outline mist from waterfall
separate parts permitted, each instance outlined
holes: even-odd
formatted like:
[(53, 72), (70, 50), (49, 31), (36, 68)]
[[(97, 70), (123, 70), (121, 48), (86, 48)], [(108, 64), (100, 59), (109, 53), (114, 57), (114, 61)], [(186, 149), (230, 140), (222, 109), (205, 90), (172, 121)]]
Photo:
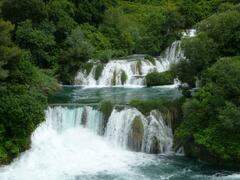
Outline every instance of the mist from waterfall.
[[(173, 156), (159, 155), (151, 155), (146, 153), (168, 153), (171, 150), (172, 136), (170, 125), (163, 119), (160, 112), (153, 110), (147, 117), (134, 108), (127, 107), (116, 107), (113, 111), (109, 119), (105, 132), (103, 136), (98, 135), (104, 127), (102, 121), (102, 113), (95, 108), (88, 106), (51, 106), (46, 111), (46, 121), (41, 124), (34, 132), (31, 139), (31, 148), (22, 154), (9, 165), (0, 168), (0, 180), (77, 180), (120, 179), (124, 180), (135, 179), (152, 180), (173, 178), (190, 180), (193, 176), (204, 180), (210, 179), (221, 180), (224, 175), (224, 179), (239, 179), (239, 174), (213, 175), (215, 174), (204, 174), (200, 171), (188, 160), (181, 161)], [(186, 168), (194, 168), (191, 170), (186, 170)], [(137, 135), (135, 139), (132, 135)], [(159, 148), (157, 152), (155, 148)]]
[[(113, 111), (106, 129), (105, 135), (103, 136), (98, 135), (104, 127), (102, 125), (102, 114), (95, 108), (87, 106), (72, 107), (56, 106), (47, 108), (46, 113), (46, 121), (41, 124), (35, 131), (32, 136), (32, 142), (30, 150), (29, 150), (24, 153), (11, 164), (0, 169), (0, 179), (3, 180), (56, 180), (71, 180), (76, 179), (76, 177), (88, 176), (88, 174), (94, 175), (100, 172), (119, 174), (131, 173), (131, 166), (136, 166), (153, 160), (146, 154), (142, 153), (138, 154), (125, 150), (129, 148), (123, 146), (117, 139), (114, 143), (109, 138), (113, 132), (114, 129), (129, 128), (127, 124), (125, 128), (120, 122), (125, 122), (130, 124), (135, 115), (141, 115), (143, 122), (147, 123), (147, 119), (139, 112), (135, 109), (126, 109), (122, 110), (123, 116), (118, 116), (117, 111)], [(123, 119), (126, 115), (130, 115), (128, 119)], [(126, 137), (127, 136), (118, 132), (120, 136)], [(114, 118), (117, 123), (112, 123)], [(128, 134), (127, 130), (125, 133)]]
[[(106, 127), (104, 125), (103, 115), (98, 109), (88, 106), (70, 107), (56, 106), (52, 106), (54, 107), (49, 107), (46, 113), (47, 122), (48, 126), (57, 131), (62, 132), (72, 128), (84, 127), (88, 129), (94, 133), (98, 135), (104, 134), (105, 140), (109, 141), (113, 145), (125, 149), (131, 149), (135, 151), (140, 151), (148, 153), (166, 153), (171, 151), (172, 141), (172, 132), (170, 126), (164, 121), (160, 112), (155, 110), (150, 112), (149, 116), (144, 116), (141, 112), (134, 108), (128, 107), (127, 106), (120, 110), (116, 108), (112, 111), (111, 115), (108, 120)], [(131, 144), (134, 143), (134, 136), (130, 138), (130, 133), (135, 130), (139, 131), (138, 126), (133, 126), (137, 118), (138, 123), (142, 128), (142, 134), (139, 134), (142, 137), (138, 139), (140, 146), (138, 147), (131, 147)], [(133, 135), (138, 136), (138, 134)], [(155, 151), (153, 151), (153, 146)]]

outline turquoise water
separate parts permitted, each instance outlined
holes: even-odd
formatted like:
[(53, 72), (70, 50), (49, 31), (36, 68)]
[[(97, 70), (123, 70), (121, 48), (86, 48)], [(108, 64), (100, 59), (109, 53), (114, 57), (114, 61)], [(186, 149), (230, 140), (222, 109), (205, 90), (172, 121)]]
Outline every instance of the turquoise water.
[[(72, 126), (63, 131), (58, 132), (56, 127), (51, 125), (53, 116), (57, 119), (57, 123), (64, 124), (61, 120), (61, 112), (55, 111), (47, 116), (46, 121), (40, 125), (32, 135), (32, 144), (30, 149), (24, 153), (10, 165), (0, 168), (0, 180), (240, 180), (240, 173), (233, 170), (221, 169), (201, 163), (196, 160), (187, 158), (173, 153), (156, 155), (150, 154), (133, 152), (114, 146), (103, 137), (98, 135), (86, 128), (79, 126)], [(55, 106), (60, 107), (56, 104), (63, 105), (64, 116), (65, 120), (70, 121), (75, 117), (68, 108), (73, 109), (75, 104), (80, 105), (95, 105), (104, 100), (109, 100), (117, 104), (125, 104), (134, 99), (154, 99), (163, 97), (173, 99), (181, 96), (181, 94), (177, 89), (170, 87), (146, 88), (135, 89), (133, 88), (94, 88), (90, 89), (79, 87), (64, 87), (59, 92), (49, 98), (49, 102)]]
[(173, 86), (167, 86), (159, 88), (126, 88), (116, 87), (112, 88), (108, 87), (104, 88), (88, 88), (69, 86), (64, 86), (59, 92), (50, 97), (49, 98), (49, 103), (52, 104), (70, 103), (85, 104), (96, 104), (103, 100), (107, 100), (112, 102), (115, 104), (125, 104), (129, 102), (130, 100), (135, 99), (141, 99), (143, 100), (154, 99), (162, 97), (169, 98), (173, 99), (181, 96), (181, 92), (176, 88), (171, 87)]
[[(189, 180), (193, 179), (200, 180), (214, 179), (218, 180), (223, 179), (240, 179), (240, 176), (236, 175), (231, 175), (237, 172), (229, 170), (221, 169), (204, 164), (192, 159), (187, 158), (183, 156), (170, 155), (166, 156), (158, 155), (147, 155), (149, 159), (153, 159), (149, 162), (132, 168), (133, 174), (104, 173), (104, 172), (98, 174), (74, 177), (77, 179), (134, 179), (160, 179), (183, 180)], [(131, 99), (140, 99), (144, 100), (151, 99), (155, 99), (163, 97), (166, 98), (173, 99), (181, 96), (181, 92), (176, 88), (170, 86), (151, 88), (125, 88), (121, 87), (111, 88), (87, 88), (79, 87), (65, 86), (56, 94), (49, 99), (51, 103), (72, 103), (93, 105), (98, 103), (103, 100), (108, 100), (116, 104), (124, 104), (128, 103)]]

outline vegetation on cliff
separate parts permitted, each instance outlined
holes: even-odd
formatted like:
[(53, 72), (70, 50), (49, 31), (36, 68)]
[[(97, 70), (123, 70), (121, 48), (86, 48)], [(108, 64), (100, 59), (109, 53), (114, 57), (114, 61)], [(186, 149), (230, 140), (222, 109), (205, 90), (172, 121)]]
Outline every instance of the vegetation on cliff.
[(190, 39), (186, 39), (184, 43), (184, 48), (186, 59), (182, 61), (174, 69), (180, 80), (189, 84), (189, 88), (194, 86), (195, 79), (201, 80), (202, 85), (194, 95), (186, 100), (182, 107), (183, 111), (183, 121), (176, 133), (176, 138), (181, 140), (186, 149), (187, 155), (197, 157), (204, 161), (224, 166), (238, 166), (240, 161), (239, 132), (240, 106), (239, 95), (240, 60), (239, 56), (240, 50), (239, 42), (240, 24), (240, 12), (239, 5), (235, 6), (230, 6), (229, 10), (219, 12), (197, 24), (198, 36)]

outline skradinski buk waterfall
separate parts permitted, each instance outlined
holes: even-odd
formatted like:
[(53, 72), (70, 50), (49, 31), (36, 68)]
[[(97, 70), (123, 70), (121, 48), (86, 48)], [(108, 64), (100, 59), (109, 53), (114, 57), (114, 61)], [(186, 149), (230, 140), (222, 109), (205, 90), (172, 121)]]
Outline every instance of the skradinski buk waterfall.
[(154, 153), (154, 154), (170, 152), (172, 145), (172, 134), (171, 125), (167, 123), (164, 120), (160, 112), (155, 110), (151, 111), (148, 116), (143, 115), (141, 112), (134, 108), (125, 106), (126, 107), (116, 108), (112, 111), (111, 115), (108, 120), (106, 127), (104, 127), (103, 116), (101, 112), (97, 108), (89, 107), (91, 106), (73, 107), (54, 106), (47, 109), (46, 114), (47, 124), (60, 133), (66, 130), (73, 128), (81, 127), (86, 128), (99, 135), (103, 134), (103, 138), (107, 141), (109, 141), (112, 145), (120, 147), (124, 149), (128, 149), (134, 151), (139, 151), (149, 153)]
[[(158, 72), (162, 72), (166, 71), (170, 69), (171, 65), (178, 63), (182, 59), (184, 58), (184, 54), (181, 48), (181, 40), (173, 42), (171, 46), (166, 49), (159, 57), (156, 57), (151, 60), (145, 58), (145, 55), (135, 55), (129, 56), (125, 58), (117, 59), (110, 60), (108, 63), (103, 65), (104, 66), (100, 76), (96, 81), (95, 75), (97, 67), (101, 62), (97, 62), (89, 61), (89, 63), (94, 63), (91, 69), (87, 74), (87, 70), (80, 70), (75, 78), (75, 85), (94, 86), (145, 86), (145, 76), (149, 73), (156, 71)], [(189, 29), (182, 33), (182, 38), (194, 37), (196, 34), (196, 29)]]
[[(135, 55), (129, 56), (123, 59), (117, 59), (111, 60), (106, 64), (104, 64), (104, 67), (98, 80), (95, 79), (95, 75), (96, 69), (99, 63), (95, 63), (92, 68), (88, 75), (86, 70), (82, 70), (78, 72), (77, 76), (75, 78), (75, 85), (100, 86), (145, 86), (145, 76), (149, 73), (156, 71), (159, 72), (163, 72), (168, 70), (172, 64), (175, 64), (180, 61), (181, 58), (183, 58), (183, 53), (181, 50), (181, 41), (176, 41), (168, 48), (167, 48), (165, 52), (160, 56), (151, 60), (146, 59), (144, 55)], [(125, 76), (125, 80), (123, 82), (122, 77)]]
[(119, 111), (116, 109), (114, 109), (109, 119), (105, 133), (105, 137), (114, 144), (126, 148), (136, 151), (140, 151), (148, 153), (161, 153), (170, 152), (172, 145), (172, 132), (170, 127), (166, 123), (163, 119), (161, 113), (155, 110), (151, 111), (149, 116), (145, 116), (140, 112), (134, 108), (125, 107), (124, 109)]

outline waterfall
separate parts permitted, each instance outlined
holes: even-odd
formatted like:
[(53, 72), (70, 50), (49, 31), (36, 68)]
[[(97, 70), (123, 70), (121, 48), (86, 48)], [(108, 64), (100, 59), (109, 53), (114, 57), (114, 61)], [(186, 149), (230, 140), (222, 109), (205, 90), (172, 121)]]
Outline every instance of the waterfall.
[[(97, 66), (100, 62), (96, 63), (92, 68), (89, 74), (87, 74), (86, 70), (80, 70), (75, 78), (75, 85), (94, 86), (145, 86), (145, 76), (149, 73), (154, 72), (152, 71), (163, 72), (169, 70), (172, 64), (177, 64), (180, 60), (184, 58), (184, 54), (181, 48), (181, 40), (173, 42), (170, 47), (169, 47), (158, 57), (151, 59), (153, 60), (149, 60), (143, 55), (135, 55), (129, 56), (125, 58), (117, 59), (110, 60), (107, 64), (104, 64), (104, 67), (98, 80), (95, 79), (95, 74)], [(190, 29), (182, 32), (182, 38), (189, 38), (196, 36), (196, 29)]]
[[(124, 59), (119, 59), (111, 60), (106, 64), (104, 66), (103, 70), (99, 79), (98, 80), (94, 79), (96, 70), (97, 64), (93, 65), (93, 67), (88, 75), (84, 70), (79, 71), (75, 79), (75, 84), (79, 85), (96, 86), (145, 86), (145, 76), (149, 73), (156, 71), (159, 72), (163, 72), (169, 70), (171, 65), (179, 62), (183, 57), (183, 53), (181, 49), (181, 41), (176, 41), (168, 48), (167, 48), (165, 52), (160, 56), (151, 60), (146, 59), (143, 55), (133, 55), (128, 57)], [(123, 75), (125, 77), (123, 80)]]
[(92, 107), (87, 106), (81, 107), (67, 107), (58, 106), (54, 107), (49, 107), (46, 111), (46, 120), (48, 124), (48, 125), (60, 132), (61, 132), (68, 129), (82, 126), (85, 127), (98, 134), (101, 134), (103, 129), (103, 120), (102, 113)]
[(165, 153), (170, 151), (172, 146), (172, 133), (171, 129), (164, 121), (160, 112), (155, 110), (151, 111), (149, 116), (145, 116), (140, 112), (134, 108), (125, 107), (123, 110), (119, 111), (116, 109), (114, 109), (109, 119), (105, 133), (105, 137), (114, 144), (121, 147), (128, 148), (135, 151), (141, 151), (149, 153)]
[(102, 113), (98, 110), (88, 106), (78, 107), (71, 107), (55, 106), (53, 107), (49, 107), (46, 111), (46, 121), (49, 126), (54, 129), (60, 133), (72, 128), (82, 127), (86, 128), (99, 135), (104, 134), (104, 138), (112, 144), (120, 147), (125, 149), (129, 149), (135, 151), (140, 151), (148, 153), (161, 153), (170, 152), (172, 145), (172, 132), (170, 126), (164, 121), (162, 116), (160, 112), (155, 110), (150, 112), (149, 116), (146, 116), (136, 109), (135, 108), (125, 107), (121, 110), (114, 108), (108, 120), (107, 126), (105, 132), (103, 132), (105, 128), (103, 122), (103, 117)]

